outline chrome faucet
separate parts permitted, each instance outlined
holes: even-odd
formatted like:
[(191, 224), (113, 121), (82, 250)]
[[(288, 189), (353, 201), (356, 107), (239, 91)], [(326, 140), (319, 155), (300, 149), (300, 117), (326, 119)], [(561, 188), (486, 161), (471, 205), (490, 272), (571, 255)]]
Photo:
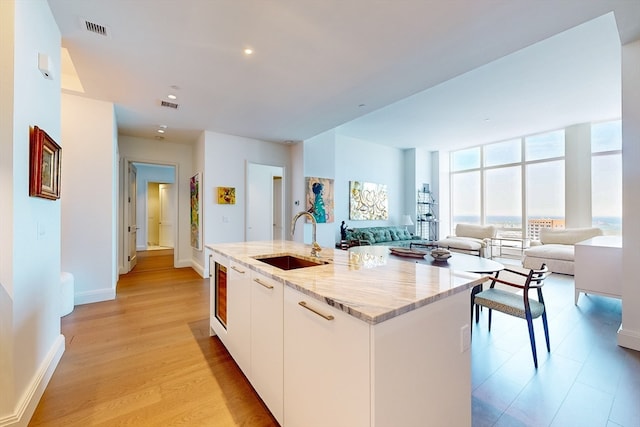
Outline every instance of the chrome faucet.
[(296, 221), (302, 216), (307, 216), (311, 220), (312, 224), (312, 241), (311, 256), (320, 257), (319, 252), (322, 250), (316, 240), (316, 231), (317, 223), (315, 217), (310, 213), (306, 211), (301, 211), (295, 215), (291, 222), (291, 236), (295, 235), (295, 231)]

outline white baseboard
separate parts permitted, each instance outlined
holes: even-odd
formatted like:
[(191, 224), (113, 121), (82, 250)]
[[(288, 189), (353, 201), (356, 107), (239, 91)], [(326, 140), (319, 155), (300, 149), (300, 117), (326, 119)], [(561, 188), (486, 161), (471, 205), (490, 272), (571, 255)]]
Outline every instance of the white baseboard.
[(14, 413), (0, 418), (0, 427), (26, 427), (30, 420), (65, 350), (65, 336), (59, 335), (52, 346), (29, 385), (15, 406), (16, 409)]
[(640, 351), (640, 332), (627, 329), (624, 329), (622, 324), (618, 331), (618, 336), (617, 338), (619, 346), (627, 348), (638, 351)]
[(202, 277), (204, 278), (206, 277), (205, 274), (204, 267), (196, 262), (195, 260), (191, 260), (190, 266)]
[(175, 263), (175, 268), (180, 268), (191, 267), (192, 265), (192, 260), (190, 259), (180, 259), (182, 260), (177, 260)]
[(103, 301), (114, 300), (116, 295), (116, 291), (115, 288), (108, 288), (104, 289), (75, 293), (74, 300), (74, 305), (79, 305), (83, 304), (99, 302)]

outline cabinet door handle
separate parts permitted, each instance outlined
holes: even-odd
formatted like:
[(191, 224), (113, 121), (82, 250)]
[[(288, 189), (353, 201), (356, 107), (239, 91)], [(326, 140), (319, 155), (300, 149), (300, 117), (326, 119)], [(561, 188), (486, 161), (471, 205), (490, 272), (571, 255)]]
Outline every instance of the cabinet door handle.
[(308, 306), (306, 302), (301, 300), (298, 304), (303, 307), (322, 317), (327, 320), (334, 320), (334, 316), (330, 314), (325, 314), (317, 310), (312, 307)]
[(267, 284), (261, 281), (261, 280), (257, 278), (253, 280), (255, 281), (255, 282), (268, 289), (273, 289), (274, 287), (274, 286)]
[(243, 270), (241, 270), (235, 266), (231, 266), (232, 269), (241, 274), (245, 274), (245, 271)]

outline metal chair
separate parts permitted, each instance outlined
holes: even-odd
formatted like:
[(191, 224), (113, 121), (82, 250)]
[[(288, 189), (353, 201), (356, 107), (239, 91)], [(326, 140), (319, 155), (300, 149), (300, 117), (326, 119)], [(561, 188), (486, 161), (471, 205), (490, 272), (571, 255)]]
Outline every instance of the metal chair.
[[(488, 320), (489, 332), (491, 329), (492, 311), (496, 310), (506, 314), (526, 319), (528, 327), (531, 346), (535, 367), (538, 367), (534, 333), (532, 318), (542, 317), (547, 349), (550, 353), (550, 347), (547, 318), (542, 289), (545, 279), (549, 274), (547, 266), (543, 263), (540, 269), (535, 269), (519, 271), (511, 268), (506, 268), (495, 275), (489, 288), (476, 294), (472, 300), (475, 305), (488, 308)], [(495, 288), (496, 283), (523, 290), (522, 294)], [(529, 289), (535, 289), (537, 293), (537, 300), (529, 297)], [(516, 280), (508, 280), (504, 277), (504, 273), (508, 273), (509, 279), (513, 278)], [(478, 319), (476, 314), (476, 323)]]

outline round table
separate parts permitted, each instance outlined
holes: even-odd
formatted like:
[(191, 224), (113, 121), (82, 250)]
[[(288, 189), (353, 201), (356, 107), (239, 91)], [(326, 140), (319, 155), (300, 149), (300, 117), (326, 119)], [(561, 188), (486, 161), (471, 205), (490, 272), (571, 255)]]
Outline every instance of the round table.
[[(477, 256), (452, 252), (452, 256), (447, 261), (436, 261), (428, 255), (426, 258), (415, 259), (417, 263), (432, 265), (438, 267), (450, 268), (470, 272), (484, 274), (492, 274), (502, 270), (506, 267), (503, 264), (489, 259)], [(399, 256), (394, 256), (394, 258), (404, 258)]]

